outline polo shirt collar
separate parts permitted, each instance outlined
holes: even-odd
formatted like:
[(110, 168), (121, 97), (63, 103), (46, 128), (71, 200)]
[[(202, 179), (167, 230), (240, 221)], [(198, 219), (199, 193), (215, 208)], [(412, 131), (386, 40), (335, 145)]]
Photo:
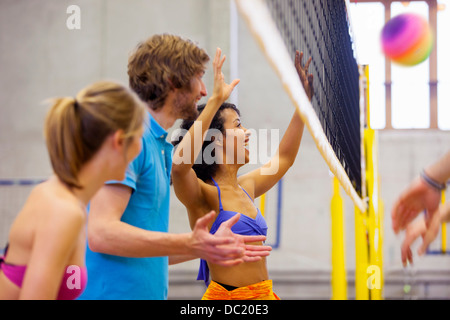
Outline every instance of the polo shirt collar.
[(150, 131), (155, 138), (162, 138), (166, 139), (168, 132), (162, 127), (159, 124), (151, 115), (147, 110), (150, 121)]

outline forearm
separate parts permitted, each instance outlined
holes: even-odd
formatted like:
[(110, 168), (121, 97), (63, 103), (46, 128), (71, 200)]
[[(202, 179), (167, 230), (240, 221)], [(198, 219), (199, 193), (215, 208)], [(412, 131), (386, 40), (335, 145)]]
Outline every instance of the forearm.
[[(64, 272), (64, 263), (61, 261), (57, 261), (44, 254), (40, 256), (43, 261), (33, 261), (31, 260), (27, 266), (27, 271), (23, 280), (20, 292), (19, 299), (24, 300), (56, 300), (60, 285)], [(39, 287), (39, 291), (35, 289)]]
[(197, 258), (199, 258), (194, 255), (173, 255), (169, 256), (169, 265), (172, 265), (181, 263), (186, 262)]
[(279, 148), (279, 158), (291, 164), (293, 164), (298, 153), (304, 129), (304, 124), (301, 118), (297, 112), (295, 112), (287, 129), (280, 143)]
[[(45, 276), (36, 277), (34, 280), (36, 281), (28, 281), (23, 283), (19, 296), (19, 300), (56, 300), (58, 292), (61, 277), (56, 276), (58, 275), (52, 274), (51, 277), (44, 275)], [(40, 290), (36, 290), (37, 287)]]
[(149, 231), (133, 226), (121, 221), (111, 221), (110, 223), (104, 224), (101, 230), (88, 230), (89, 234), (89, 245), (92, 251), (113, 255), (128, 257), (151, 257), (166, 256), (182, 254), (190, 254), (190, 234), (173, 234), (162, 232)]
[(184, 172), (188, 172), (192, 167), (197, 157), (201, 151), (205, 135), (214, 117), (222, 102), (221, 100), (213, 96), (209, 100), (203, 111), (182, 139), (182, 140), (178, 145), (173, 160), (173, 170), (178, 174)]
[(450, 178), (450, 152), (447, 152), (445, 155), (436, 162), (429, 166), (425, 168), (425, 171), (428, 176), (434, 180), (440, 183), (446, 183)]

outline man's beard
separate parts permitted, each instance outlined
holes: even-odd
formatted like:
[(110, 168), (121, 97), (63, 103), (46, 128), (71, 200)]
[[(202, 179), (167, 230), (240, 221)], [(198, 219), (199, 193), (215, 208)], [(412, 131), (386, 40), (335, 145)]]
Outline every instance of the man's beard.
[(177, 119), (190, 120), (196, 120), (199, 114), (197, 109), (196, 100), (190, 97), (191, 96), (189, 92), (180, 92), (177, 96), (174, 102), (174, 112)]

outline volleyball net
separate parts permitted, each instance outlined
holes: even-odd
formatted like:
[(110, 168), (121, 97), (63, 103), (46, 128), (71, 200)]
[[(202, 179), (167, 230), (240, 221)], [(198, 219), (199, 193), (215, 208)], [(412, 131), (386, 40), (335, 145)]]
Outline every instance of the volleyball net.
[[(235, 0), (239, 11), (262, 50), (265, 56), (276, 72), (284, 88), (313, 138), (318, 149), (331, 171), (357, 207), (365, 213), (366, 209), (362, 172), (362, 160), (363, 154), (362, 141), (363, 127), (361, 118), (362, 112), (360, 102), (360, 72), (354, 55), (345, 1), (327, 0), (312, 0), (308, 1), (290, 0)], [(294, 63), (296, 50), (303, 52), (306, 58), (313, 57), (308, 71), (314, 75), (314, 97), (310, 103), (299, 79)]]

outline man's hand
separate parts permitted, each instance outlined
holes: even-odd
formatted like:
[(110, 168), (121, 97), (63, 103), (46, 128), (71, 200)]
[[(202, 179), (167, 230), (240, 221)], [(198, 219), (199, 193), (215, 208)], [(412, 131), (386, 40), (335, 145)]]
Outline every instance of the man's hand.
[(230, 219), (222, 223), (217, 232), (213, 235), (209, 233), (208, 225), (214, 220), (216, 212), (212, 211), (200, 219), (198, 219), (191, 236), (190, 245), (195, 255), (212, 263), (224, 266), (233, 266), (245, 262), (256, 261), (261, 259), (261, 257), (269, 255), (271, 247), (258, 245), (248, 245), (245, 243), (263, 241), (267, 238), (264, 236), (243, 236), (234, 234), (230, 228), (239, 220), (240, 214), (237, 214)]
[(244, 254), (241, 259), (245, 262), (252, 262), (257, 261), (261, 259), (261, 257), (268, 256), (272, 249), (270, 246), (256, 245), (250, 245), (245, 243), (261, 242), (266, 240), (266, 237), (262, 235), (248, 236), (239, 235), (232, 232), (231, 228), (234, 224), (238, 222), (240, 218), (240, 214), (237, 214), (228, 220), (222, 223), (217, 231), (216, 230), (215, 236), (222, 237), (233, 237), (237, 246), (244, 248)]

